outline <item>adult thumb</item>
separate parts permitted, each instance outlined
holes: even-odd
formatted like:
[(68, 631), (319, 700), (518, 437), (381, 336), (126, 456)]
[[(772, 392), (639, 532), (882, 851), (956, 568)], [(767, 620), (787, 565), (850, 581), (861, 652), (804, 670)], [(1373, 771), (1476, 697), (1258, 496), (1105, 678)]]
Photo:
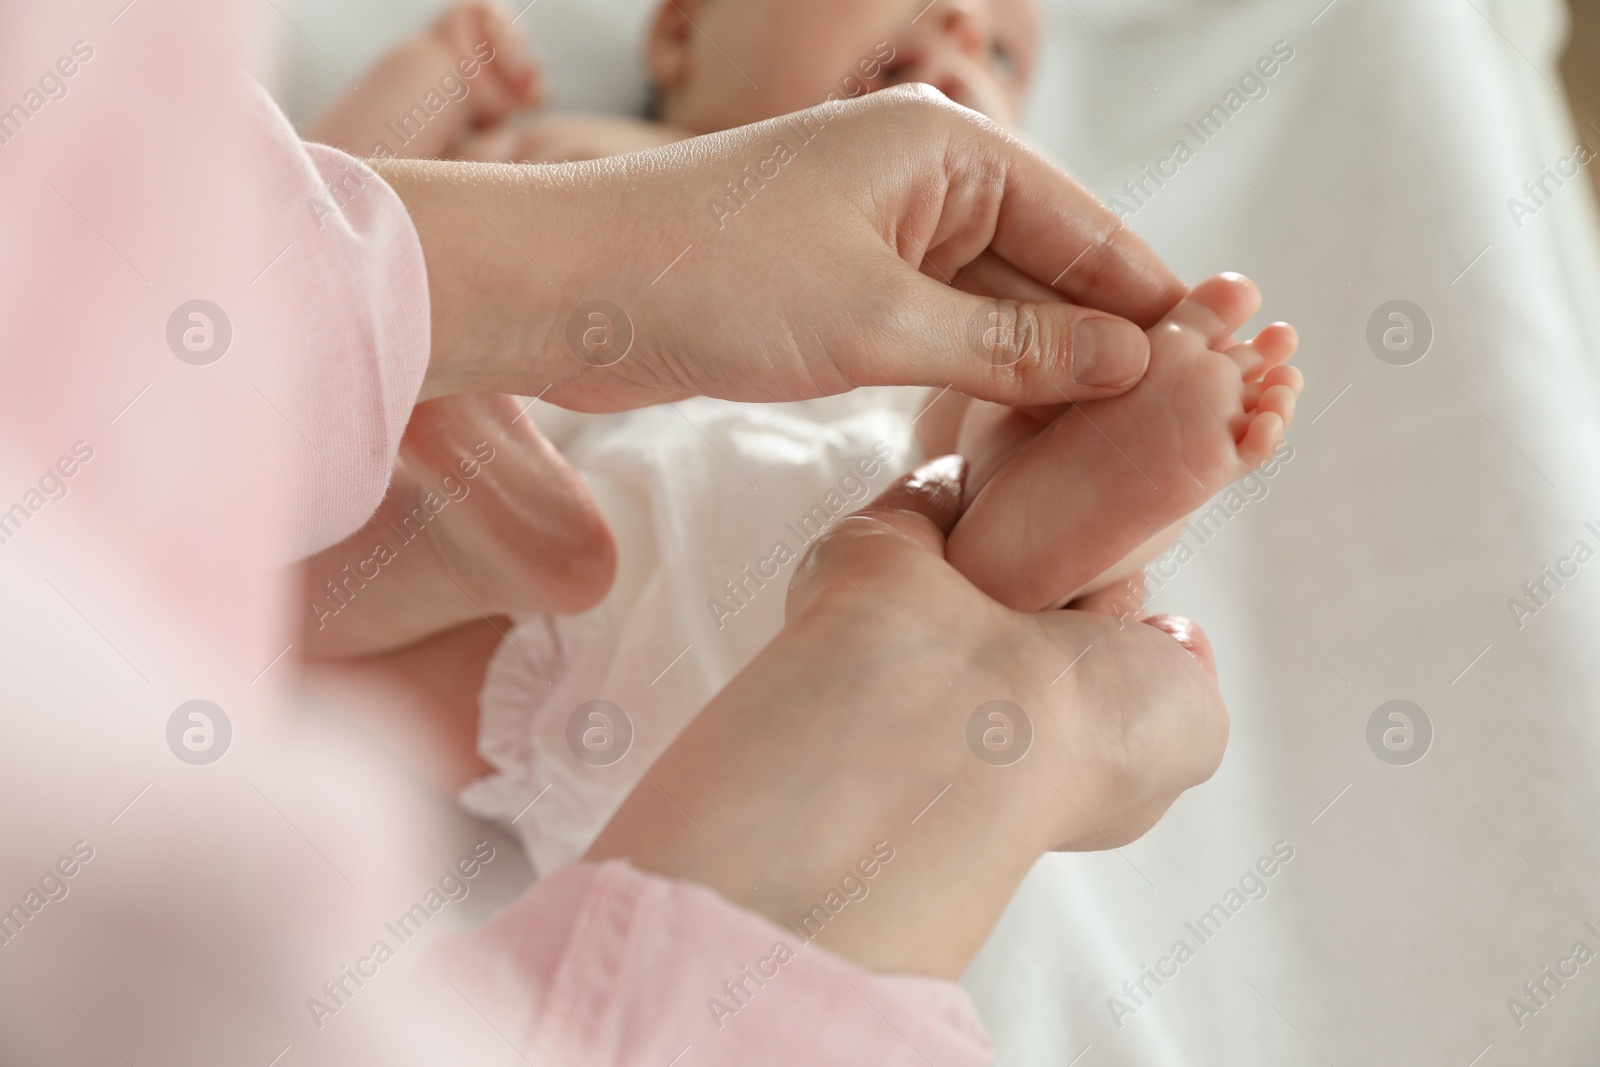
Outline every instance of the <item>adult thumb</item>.
[(967, 462), (959, 455), (949, 455), (928, 461), (902, 477), (865, 507), (831, 524), (812, 542), (791, 580), (786, 606), (786, 619), (792, 620), (829, 590), (895, 582), (895, 574), (902, 566), (925, 567), (931, 558), (944, 568), (945, 539), (960, 514)]
[(910, 299), (889, 321), (890, 339), (883, 351), (911, 353), (915, 358), (903, 365), (881, 356), (863, 371), (871, 380), (860, 384), (916, 384), (951, 387), (955, 391), (986, 400), (1013, 405), (1039, 405), (1100, 399), (1121, 394), (1141, 380), (1149, 361), (1149, 339), (1138, 326), (1117, 316), (1057, 300), (1028, 299), (1031, 294), (1005, 292), (974, 295), (919, 274)]

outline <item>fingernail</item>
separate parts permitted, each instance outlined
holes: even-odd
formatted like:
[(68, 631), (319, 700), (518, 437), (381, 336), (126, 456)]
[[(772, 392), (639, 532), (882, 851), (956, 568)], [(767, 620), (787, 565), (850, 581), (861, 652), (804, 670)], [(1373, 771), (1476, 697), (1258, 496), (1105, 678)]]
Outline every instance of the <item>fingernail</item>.
[(967, 460), (959, 454), (950, 454), (926, 461), (913, 472), (911, 483), (940, 483), (952, 486), (959, 492), (964, 482), (967, 471)]
[(1142, 378), (1148, 359), (1148, 342), (1142, 331), (1126, 320), (1096, 318), (1079, 321), (1074, 330), (1071, 367), (1073, 381), (1081, 385), (1107, 388), (1126, 387)]
[(915, 469), (907, 480), (905, 489), (908, 493), (918, 496), (925, 496), (936, 500), (942, 497), (947, 498), (951, 507), (958, 511), (963, 499), (967, 465), (965, 458), (955, 453), (928, 461)]

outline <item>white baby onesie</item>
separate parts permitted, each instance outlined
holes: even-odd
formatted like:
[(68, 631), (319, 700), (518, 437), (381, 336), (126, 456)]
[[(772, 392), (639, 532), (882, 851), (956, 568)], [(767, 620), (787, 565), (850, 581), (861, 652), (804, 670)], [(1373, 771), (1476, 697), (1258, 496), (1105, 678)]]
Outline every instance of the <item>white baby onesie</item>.
[(491, 661), (481, 699), (480, 751), (498, 772), (467, 787), (460, 799), (471, 812), (514, 828), (541, 876), (579, 857), (676, 734), (781, 628), (786, 591), (795, 563), (826, 522), (861, 506), (919, 460), (912, 420), (928, 399), (924, 389), (870, 389), (834, 398), (783, 405), (748, 405), (701, 399), (613, 416), (581, 416), (538, 404), (538, 423), (588, 481), (619, 542), (619, 572), (613, 589), (599, 606), (579, 616), (533, 616), (519, 621)]

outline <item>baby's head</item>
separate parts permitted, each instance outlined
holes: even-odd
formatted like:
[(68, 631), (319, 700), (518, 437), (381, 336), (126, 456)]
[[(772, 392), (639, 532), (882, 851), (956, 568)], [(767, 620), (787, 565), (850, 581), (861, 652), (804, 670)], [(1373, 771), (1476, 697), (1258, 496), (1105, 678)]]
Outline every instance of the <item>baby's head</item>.
[(927, 82), (955, 101), (1009, 126), (1017, 123), (1034, 62), (1039, 16), (1036, 0), (776, 0), (663, 0), (649, 36), (646, 59), (657, 94), (659, 120), (697, 134), (719, 131), (801, 110), (834, 98), (848, 98), (902, 83)]

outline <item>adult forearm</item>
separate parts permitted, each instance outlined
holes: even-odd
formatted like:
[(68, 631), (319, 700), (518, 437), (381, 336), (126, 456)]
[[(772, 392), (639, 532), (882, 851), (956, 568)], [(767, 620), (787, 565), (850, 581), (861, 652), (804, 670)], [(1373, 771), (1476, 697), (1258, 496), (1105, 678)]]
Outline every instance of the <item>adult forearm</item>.
[(550, 383), (575, 376), (583, 367), (573, 358), (561, 359), (561, 307), (578, 265), (559, 223), (567, 206), (549, 168), (421, 161), (379, 160), (371, 163), (407, 205), (421, 240), (428, 269), (433, 355), (421, 399), (472, 391), (538, 392)]

